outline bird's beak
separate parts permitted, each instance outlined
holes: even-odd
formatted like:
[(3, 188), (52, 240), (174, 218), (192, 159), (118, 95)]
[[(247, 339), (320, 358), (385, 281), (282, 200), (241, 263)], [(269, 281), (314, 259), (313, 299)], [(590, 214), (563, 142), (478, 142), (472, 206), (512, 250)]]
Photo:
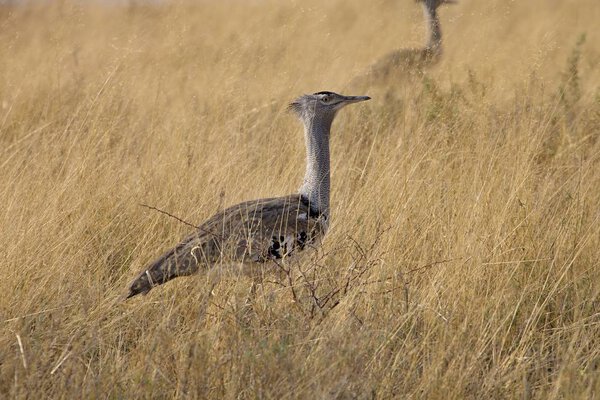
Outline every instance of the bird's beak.
[(334, 107), (335, 110), (338, 110), (350, 104), (370, 100), (370, 97), (366, 96), (342, 96), (343, 100), (337, 103)]
[(344, 101), (342, 101), (346, 104), (348, 104), (365, 101), (372, 99), (368, 96), (344, 96)]

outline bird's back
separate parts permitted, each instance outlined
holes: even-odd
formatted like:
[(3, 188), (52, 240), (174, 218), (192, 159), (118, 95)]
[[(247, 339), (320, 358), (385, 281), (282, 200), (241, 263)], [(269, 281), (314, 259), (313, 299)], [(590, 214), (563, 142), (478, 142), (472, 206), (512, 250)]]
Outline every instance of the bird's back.
[(433, 66), (439, 59), (440, 53), (430, 48), (416, 48), (414, 49), (402, 49), (389, 53), (372, 66), (368, 73), (373, 79), (382, 80), (390, 78), (401, 78), (407, 74), (416, 72), (423, 73), (423, 68)]
[(165, 282), (179, 276), (191, 275), (203, 268), (209, 269), (220, 264), (228, 265), (234, 263), (263, 263), (269, 260), (285, 258), (319, 244), (327, 229), (326, 217), (311, 209), (307, 200), (297, 194), (283, 197), (261, 199), (244, 202), (228, 208), (213, 216), (198, 227), (197, 231), (187, 237), (175, 247), (163, 254), (136, 277), (129, 287), (128, 297), (147, 292), (154, 286)]

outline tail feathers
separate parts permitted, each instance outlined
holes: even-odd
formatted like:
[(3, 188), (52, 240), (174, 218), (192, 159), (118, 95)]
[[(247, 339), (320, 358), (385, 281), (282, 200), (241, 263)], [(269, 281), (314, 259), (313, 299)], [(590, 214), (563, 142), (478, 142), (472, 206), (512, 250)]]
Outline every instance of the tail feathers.
[(198, 261), (190, 252), (179, 254), (173, 249), (165, 254), (137, 275), (135, 279), (128, 285), (128, 291), (125, 298), (128, 299), (139, 294), (146, 294), (154, 287), (165, 283), (177, 277), (191, 275), (197, 272), (199, 268)]
[(124, 299), (128, 299), (135, 296), (139, 294), (147, 294), (155, 285), (160, 283), (155, 283), (151, 276), (150, 270), (143, 270), (128, 286), (128, 291)]

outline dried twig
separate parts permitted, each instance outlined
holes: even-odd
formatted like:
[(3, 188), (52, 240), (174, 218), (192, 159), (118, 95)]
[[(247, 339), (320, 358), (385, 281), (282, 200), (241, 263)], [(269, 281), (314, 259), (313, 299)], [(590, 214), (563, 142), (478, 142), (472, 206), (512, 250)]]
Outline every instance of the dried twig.
[(4, 323), (6, 323), (28, 317), (34, 316), (53, 311), (60, 309), (70, 307), (74, 305), (72, 304), (68, 304), (64, 306), (56, 307), (32, 313), (26, 314), (19, 316), (18, 316), (4, 320)]
[[(284, 273), (287, 278), (288, 285), (290, 289), (294, 303), (303, 315), (307, 316), (302, 308), (297, 294), (294, 285), (295, 287), (292, 277), (291, 268), (286, 268), (276, 260), (272, 259), (271, 261)], [(286, 286), (283, 283), (282, 286)]]
[(183, 223), (188, 226), (192, 227), (196, 229), (201, 229), (200, 227), (190, 223), (166, 211), (160, 209), (156, 207), (147, 205), (140, 202), (140, 206), (153, 210), (168, 216), (177, 220)]
[(430, 268), (437, 265), (446, 263), (463, 259), (463, 257), (460, 257), (456, 258), (448, 259), (437, 261), (435, 261), (420, 267), (415, 268), (405, 272), (405, 274), (410, 274), (415, 272), (419, 272)]
[(70, 351), (63, 356), (65, 357), (62, 357), (52, 370), (51, 369), (50, 375), (53, 375), (61, 366), (71, 355), (72, 354)]
[(196, 229), (202, 232), (213, 236), (222, 239), (226, 238), (222, 235), (206, 229), (201, 226), (198, 226), (188, 222), (166, 211), (160, 209), (156, 207), (147, 205), (140, 202), (140, 206), (153, 210), (168, 216), (175, 219), (180, 222), (186, 225)]
[(21, 356), (22, 362), (24, 369), (27, 369), (27, 363), (25, 355), (24, 348), (21, 338), (19, 334), (15, 333), (17, 340)]

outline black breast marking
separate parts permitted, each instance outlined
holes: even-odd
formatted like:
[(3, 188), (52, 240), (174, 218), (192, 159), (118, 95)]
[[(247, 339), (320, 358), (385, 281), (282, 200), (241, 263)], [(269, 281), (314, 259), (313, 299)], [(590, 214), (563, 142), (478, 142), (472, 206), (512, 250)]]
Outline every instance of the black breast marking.
[(306, 231), (302, 230), (296, 234), (295, 240), (290, 237), (287, 238), (283, 236), (272, 236), (271, 242), (268, 251), (268, 257), (272, 259), (280, 259), (291, 255), (294, 251), (298, 250), (300, 251), (305, 249), (307, 245), (313, 242), (313, 237), (309, 236)]
[(308, 241), (308, 237), (305, 231), (302, 231), (297, 234), (296, 243), (296, 244), (300, 250), (303, 250)]
[(310, 202), (308, 198), (302, 195), (303, 196), (300, 196), (301, 203), (308, 208), (308, 216), (311, 218), (318, 218), (322, 216), (326, 218), (326, 217), (319, 209), (312, 206), (311, 206)]
[(272, 236), (271, 245), (269, 246), (268, 253), (270, 256), (276, 259), (281, 259), (283, 256), (281, 252), (282, 250), (281, 242), (283, 242), (284, 237), (282, 236), (278, 237), (276, 236)]

